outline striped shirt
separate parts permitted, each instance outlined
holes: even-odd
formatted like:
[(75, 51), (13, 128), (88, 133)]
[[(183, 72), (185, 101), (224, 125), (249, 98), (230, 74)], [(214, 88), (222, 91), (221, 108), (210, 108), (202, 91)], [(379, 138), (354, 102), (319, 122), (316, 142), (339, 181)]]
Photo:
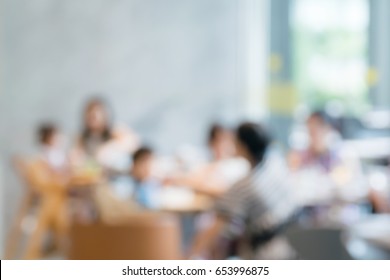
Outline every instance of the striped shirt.
[(225, 229), (224, 236), (230, 239), (237, 238), (245, 232), (245, 236), (251, 238), (262, 234), (263, 232), (270, 231), (282, 224), (292, 217), (298, 209), (298, 204), (293, 194), (293, 188), (290, 174), (287, 166), (282, 158), (272, 152), (265, 157), (263, 162), (254, 168), (248, 176), (235, 185), (222, 197), (217, 202), (215, 207), (216, 213), (224, 218), (229, 222), (229, 226)]

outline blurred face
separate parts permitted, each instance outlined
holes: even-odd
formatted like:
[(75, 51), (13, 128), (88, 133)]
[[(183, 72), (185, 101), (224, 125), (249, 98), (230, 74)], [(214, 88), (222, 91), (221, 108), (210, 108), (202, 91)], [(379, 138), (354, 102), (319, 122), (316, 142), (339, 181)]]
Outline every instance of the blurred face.
[(236, 138), (235, 141), (235, 146), (236, 156), (244, 158), (250, 162), (252, 161), (252, 159), (249, 153), (247, 148), (244, 146), (240, 140)]
[(56, 131), (54, 131), (48, 138), (45, 144), (47, 146), (52, 147), (59, 148), (63, 147), (64, 143), (64, 139), (62, 134)]
[(152, 169), (153, 160), (153, 156), (151, 155), (146, 155), (141, 158), (138, 159), (134, 164), (132, 169), (132, 173), (138, 180), (142, 181), (147, 179), (150, 178)]
[(211, 148), (213, 152), (214, 156), (217, 160), (227, 158), (233, 156), (234, 156), (235, 150), (235, 146), (233, 134), (232, 136), (231, 133), (227, 131), (222, 131), (217, 133), (217, 134), (210, 145)]
[(88, 128), (94, 132), (100, 132), (104, 130), (107, 124), (107, 113), (105, 109), (102, 105), (98, 104), (96, 104), (92, 106), (87, 110), (86, 119), (86, 124)]
[(325, 146), (326, 141), (326, 137), (329, 131), (329, 129), (328, 125), (323, 122), (324, 121), (317, 117), (312, 117), (308, 119), (307, 124), (308, 133), (310, 138), (310, 144), (312, 148), (317, 149), (323, 149)]
[(51, 140), (51, 145), (57, 147), (62, 147), (64, 143), (64, 141), (63, 137), (60, 132), (56, 132), (52, 135)]

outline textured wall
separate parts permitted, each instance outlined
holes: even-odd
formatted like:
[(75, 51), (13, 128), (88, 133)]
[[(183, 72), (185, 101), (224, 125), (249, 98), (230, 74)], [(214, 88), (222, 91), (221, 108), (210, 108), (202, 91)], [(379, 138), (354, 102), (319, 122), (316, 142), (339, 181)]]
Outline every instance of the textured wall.
[[(53, 119), (63, 124), (66, 129), (73, 132), (77, 127), (80, 108), (85, 97), (92, 92), (103, 92), (110, 97), (118, 118), (131, 124), (153, 139), (157, 134), (163, 147), (186, 140), (194, 140), (202, 130), (206, 119), (226, 114), (234, 105), (233, 96), (237, 90), (236, 71), (237, 12), (236, 1), (230, 0), (129, 0), (70, 0), (66, 1), (40, 0), (3, 0), (3, 29), (4, 76), (1, 115), (7, 118), (3, 131), (12, 133), (5, 138), (16, 148), (26, 145), (26, 140), (30, 140), (32, 125), (43, 119)], [(181, 133), (172, 137), (178, 127)], [(12, 132), (15, 126), (22, 129)], [(219, 110), (212, 110), (217, 103)]]
[(83, 101), (93, 92), (104, 92), (115, 109), (117, 119), (128, 123), (159, 149), (168, 151), (183, 142), (202, 143), (205, 129), (210, 120), (222, 118), (234, 119), (239, 109), (240, 75), (240, 56), (237, 49), (239, 30), (237, 12), (238, 0), (12, 0), (1, 0), (1, 78), (0, 109), (0, 150), (4, 168), (4, 192), (7, 199), (4, 206), (8, 224), (22, 190), (8, 164), (9, 157), (13, 154), (31, 152), (34, 143), (33, 135), (36, 124), (43, 120), (53, 120), (59, 123), (69, 135), (75, 135), (79, 125), (78, 120)]

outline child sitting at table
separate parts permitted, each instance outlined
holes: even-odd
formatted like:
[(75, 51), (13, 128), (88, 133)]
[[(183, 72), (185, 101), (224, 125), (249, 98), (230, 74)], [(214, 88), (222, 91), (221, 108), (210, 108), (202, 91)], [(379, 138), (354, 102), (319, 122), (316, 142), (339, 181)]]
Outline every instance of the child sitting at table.
[(130, 171), (131, 181), (131, 185), (133, 193), (133, 198), (143, 207), (149, 209), (155, 209), (159, 207), (159, 193), (161, 185), (158, 181), (153, 178), (151, 174), (152, 172), (153, 156), (154, 158), (153, 152), (150, 148), (146, 147), (140, 147), (133, 155), (133, 164)]

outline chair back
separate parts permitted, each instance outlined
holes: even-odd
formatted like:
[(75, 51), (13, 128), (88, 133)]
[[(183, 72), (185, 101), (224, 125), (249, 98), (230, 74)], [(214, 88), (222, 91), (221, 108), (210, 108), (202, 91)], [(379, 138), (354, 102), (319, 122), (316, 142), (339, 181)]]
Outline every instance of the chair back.
[(16, 156), (14, 157), (13, 157), (11, 162), (18, 175), (22, 180), (26, 187), (28, 187), (29, 190), (31, 190), (32, 182), (29, 176), (29, 161), (20, 157)]
[(12, 259), (16, 258), (16, 254), (18, 250), (18, 247), (21, 242), (22, 235), (22, 231), (21, 227), (24, 219), (28, 214), (31, 209), (37, 203), (38, 199), (38, 194), (34, 187), (33, 187), (31, 179), (29, 178), (28, 165), (28, 161), (18, 156), (12, 158), (11, 163), (15, 169), (18, 175), (23, 182), (25, 189), (23, 194), (16, 214), (9, 230), (6, 244), (5, 255), (5, 259)]
[(27, 192), (33, 195), (33, 196), (37, 196), (40, 192), (41, 191), (41, 187), (36, 179), (35, 169), (33, 168), (37, 165), (37, 161), (35, 160), (28, 159), (24, 159), (20, 157), (14, 157), (12, 160), (13, 165), (15, 169), (27, 188)]

